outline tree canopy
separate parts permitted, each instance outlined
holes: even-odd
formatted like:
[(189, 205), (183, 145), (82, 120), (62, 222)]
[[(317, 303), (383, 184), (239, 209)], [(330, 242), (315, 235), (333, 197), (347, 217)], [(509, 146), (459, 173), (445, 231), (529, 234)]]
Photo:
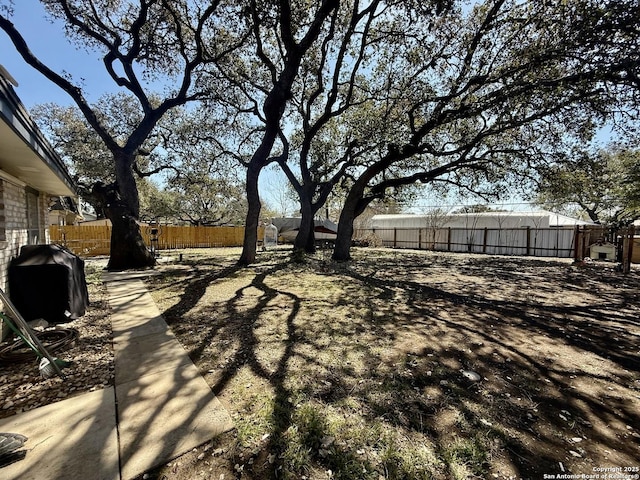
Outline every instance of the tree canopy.
[[(373, 201), (410, 184), (422, 182), (496, 198), (518, 185), (531, 186), (538, 168), (553, 162), (556, 145), (587, 141), (605, 121), (622, 128), (638, 118), (638, 32), (631, 2), (558, 1), (536, 2), (493, 0), (467, 5), (463, 2), (390, 2), (353, 0), (338, 2), (322, 24), (297, 65), (287, 63), (284, 35), (293, 27), (288, 13), (299, 7), (298, 2), (279, 3), (272, 16), (254, 15), (255, 56), (243, 56), (234, 77), (242, 93), (231, 97), (244, 102), (235, 107), (239, 112), (250, 113), (267, 126), (266, 101), (289, 64), (288, 96), (278, 97), (281, 114), (274, 117), (270, 146), (280, 145), (278, 152), (260, 156), (264, 162), (278, 161), (300, 198), (303, 220), (317, 213), (336, 184), (347, 190), (334, 259), (347, 259), (354, 219)], [(253, 223), (247, 222), (247, 231), (253, 231)], [(266, 127), (253, 132), (268, 132)]]
[(640, 206), (638, 188), (640, 184), (640, 151), (632, 150), (612, 146), (607, 149), (600, 149), (573, 151), (568, 158), (542, 169), (539, 185), (534, 200), (546, 208), (558, 211), (577, 210), (584, 213), (594, 222), (616, 227), (629, 224), (640, 218)]
[[(608, 123), (621, 132), (638, 120), (640, 37), (634, 1), (556, 0), (542, 2), (513, 0), (457, 1), (305, 0), (179, 1), (158, 0), (111, 2), (95, 0), (45, 0), (50, 13), (66, 22), (69, 36), (81, 45), (101, 51), (107, 73), (137, 101), (137, 119), (121, 135), (107, 127), (96, 109), (86, 103), (78, 86), (35, 60), (7, 17), (0, 17), (0, 24), (26, 60), (70, 94), (113, 156), (118, 190), (133, 218), (139, 215), (132, 173), (162, 119), (182, 104), (200, 100), (226, 128), (211, 127), (207, 141), (212, 150), (193, 161), (209, 165), (223, 155), (244, 165), (247, 208), (242, 264), (254, 262), (261, 204), (258, 188), (259, 175), (269, 163), (279, 163), (299, 197), (304, 220), (315, 214), (338, 185), (345, 193), (334, 259), (348, 260), (354, 219), (373, 202), (409, 185), (420, 182), (497, 198), (516, 184), (532, 185), (538, 173), (562, 161), (557, 149), (587, 143), (601, 125)], [(162, 87), (152, 95), (148, 89)]]
[(475, 4), (472, 9), (451, 8), (438, 18), (415, 16), (406, 25), (405, 35), (387, 50), (383, 70), (388, 93), (378, 104), (389, 108), (394, 121), (388, 141), (356, 175), (341, 215), (338, 243), (333, 257), (340, 260), (347, 259), (353, 219), (372, 201), (385, 195), (388, 189), (416, 182), (442, 182), (475, 192), (495, 193), (534, 174), (536, 166), (546, 164), (557, 142), (581, 141), (593, 135), (595, 126), (607, 121), (623, 123), (638, 116), (638, 32), (630, 4), (622, 7), (621, 2), (525, 2), (492, 1)]
[(115, 181), (108, 184), (104, 182), (95, 185), (94, 193), (101, 196), (113, 225), (109, 269), (132, 268), (153, 265), (156, 261), (144, 245), (137, 223), (140, 212), (140, 201), (134, 173), (137, 158), (146, 151), (143, 146), (160, 120), (174, 108), (198, 100), (216, 98), (218, 84), (205, 66), (222, 60), (245, 41), (241, 27), (233, 31), (231, 27), (241, 25), (242, 6), (218, 1), (173, 1), (155, 0), (114, 2), (99, 0), (41, 0), (50, 15), (64, 23), (67, 36), (80, 47), (94, 51), (101, 56), (105, 70), (120, 89), (137, 102), (135, 122), (118, 124), (124, 130), (108, 128), (100, 105), (92, 105), (86, 99), (81, 80), (51, 69), (32, 53), (23, 37), (11, 22), (11, 9), (5, 1), (0, 12), (0, 27), (10, 38), (17, 50), (26, 62), (70, 95), (88, 122), (112, 155), (111, 168)]
[[(256, 260), (257, 230), (259, 222), (261, 205), (258, 184), (260, 173), (270, 163), (287, 156), (288, 146), (283, 130), (283, 119), (293, 92), (293, 87), (298, 78), (301, 66), (316, 43), (321, 41), (339, 17), (340, 0), (323, 0), (319, 2), (276, 0), (261, 2), (250, 0), (246, 4), (245, 17), (250, 27), (250, 36), (245, 49), (229, 61), (218, 62), (216, 66), (218, 75), (224, 78), (227, 91), (225, 107), (244, 117), (250, 117), (243, 121), (250, 127), (241, 137), (241, 141), (233, 148), (237, 157), (246, 167), (246, 195), (248, 203), (243, 250), (239, 264), (249, 264)], [(279, 141), (280, 151), (273, 151)]]
[[(226, 129), (219, 119), (195, 105), (188, 110), (182, 107), (175, 108), (160, 120), (141, 148), (133, 168), (136, 173), (136, 183), (140, 198), (140, 218), (144, 220), (161, 219), (186, 222), (195, 225), (242, 224), (246, 210), (242, 182), (237, 173), (238, 162), (220, 152), (219, 141), (224, 135), (211, 133)], [(43, 103), (32, 110), (33, 118), (43, 126), (44, 131), (62, 157), (80, 187), (82, 195), (100, 212), (100, 206), (90, 192), (96, 182), (108, 182), (116, 180), (111, 167), (112, 155), (77, 108)], [(135, 101), (127, 96), (110, 94), (101, 98), (97, 104), (102, 106), (100, 113), (105, 124), (113, 131), (126, 131), (128, 126), (136, 122)], [(149, 179), (162, 172), (164, 177), (159, 180), (163, 188)]]

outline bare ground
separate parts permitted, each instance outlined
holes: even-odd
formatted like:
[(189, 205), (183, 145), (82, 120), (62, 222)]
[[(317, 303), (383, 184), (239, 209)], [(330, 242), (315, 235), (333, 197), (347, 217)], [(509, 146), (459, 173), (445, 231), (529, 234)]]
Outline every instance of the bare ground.
[[(104, 263), (91, 260), (85, 267), (90, 304), (84, 316), (64, 324), (53, 324), (46, 328), (37, 328), (37, 330), (56, 330), (65, 332), (64, 336), (51, 338), (51, 342), (44, 341), (45, 345), (53, 356), (72, 362), (71, 366), (63, 370), (65, 376), (64, 380), (57, 376), (46, 379), (41, 377), (36, 356), (26, 348), (13, 348), (15, 336), (9, 336), (0, 345), (0, 380), (0, 419), (8, 416), (90, 391), (102, 389), (114, 384), (114, 359), (112, 345), (112, 331), (105, 285), (100, 277)], [(51, 346), (59, 343), (59, 349), (53, 350)], [(73, 331), (77, 333), (75, 340), (69, 333)], [(23, 354), (32, 354), (24, 359)]]
[[(567, 261), (370, 249), (357, 249), (350, 264), (333, 264), (324, 251), (302, 264), (289, 262), (289, 251), (262, 252), (256, 265), (242, 269), (235, 267), (239, 250), (218, 249), (172, 252), (147, 285), (166, 318), (211, 387), (235, 419), (236, 429), (149, 473), (143, 478), (174, 479), (351, 478), (358, 479), (543, 478), (559, 474), (614, 475), (623, 479), (637, 478), (640, 454), (640, 271), (621, 276), (607, 262), (578, 266)], [(67, 381), (40, 379), (34, 364), (3, 364), (0, 377), (1, 417), (113, 383), (109, 309), (96, 265), (88, 276), (92, 303), (86, 316), (69, 325), (81, 332), (78, 342), (58, 356), (75, 360)], [(470, 372), (478, 373), (481, 379), (475, 383)], [(618, 468), (614, 473), (597, 469)]]
[(333, 264), (324, 252), (302, 264), (291, 263), (287, 251), (265, 252), (253, 268), (236, 269), (237, 251), (185, 251), (183, 262), (161, 267), (162, 275), (150, 278), (148, 287), (171, 327), (236, 422), (236, 430), (148, 474), (146, 478), (372, 478), (542, 478), (546, 475), (572, 474), (605, 475), (598, 468), (620, 468), (621, 478), (635, 478), (640, 461), (640, 277), (636, 268), (628, 276), (615, 272), (612, 264), (573, 265), (568, 261), (386, 250), (359, 249), (350, 264)]

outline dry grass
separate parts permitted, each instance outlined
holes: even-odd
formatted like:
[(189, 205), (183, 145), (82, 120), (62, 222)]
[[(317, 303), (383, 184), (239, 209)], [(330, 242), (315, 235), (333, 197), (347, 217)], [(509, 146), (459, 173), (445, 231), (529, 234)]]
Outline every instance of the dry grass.
[[(546, 473), (593, 473), (593, 467), (633, 466), (640, 457), (640, 366), (639, 271), (626, 276), (615, 273), (608, 263), (581, 269), (564, 261), (367, 249), (356, 250), (353, 263), (333, 264), (324, 251), (302, 264), (290, 262), (288, 250), (264, 252), (252, 268), (236, 269), (237, 250), (183, 251), (183, 263), (171, 262), (160, 268), (161, 275), (150, 278), (148, 286), (171, 327), (235, 421), (236, 431), (152, 473), (150, 478), (346, 478), (358, 479), (541, 478)], [(480, 373), (482, 380), (474, 383), (461, 374), (469, 370)]]

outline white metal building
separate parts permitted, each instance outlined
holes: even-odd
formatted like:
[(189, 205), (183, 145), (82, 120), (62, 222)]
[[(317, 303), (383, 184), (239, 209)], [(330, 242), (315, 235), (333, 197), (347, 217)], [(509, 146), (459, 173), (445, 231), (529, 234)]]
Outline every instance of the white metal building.
[(593, 223), (546, 211), (534, 211), (528, 212), (509, 211), (505, 212), (463, 213), (455, 213), (443, 215), (427, 214), (398, 214), (376, 215), (372, 217), (372, 228), (419, 228), (432, 227), (471, 228), (543, 228), (562, 227), (580, 225), (589, 225)]

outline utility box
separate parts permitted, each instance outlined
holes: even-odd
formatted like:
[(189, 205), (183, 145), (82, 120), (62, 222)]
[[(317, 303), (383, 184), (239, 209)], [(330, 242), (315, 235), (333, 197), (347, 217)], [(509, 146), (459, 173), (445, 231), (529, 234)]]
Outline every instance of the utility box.
[(276, 226), (272, 223), (268, 224), (270, 225), (265, 226), (264, 230), (264, 234), (263, 243), (264, 248), (276, 247), (277, 245), (278, 234), (278, 230)]
[(20, 255), (11, 261), (8, 274), (9, 296), (19, 313), (28, 321), (41, 318), (51, 323), (65, 323), (84, 315), (89, 304), (88, 293), (84, 270), (84, 261), (59, 244), (22, 246)]
[(615, 245), (608, 243), (603, 243), (601, 244), (597, 243), (590, 246), (590, 257), (595, 260), (605, 260), (616, 261), (616, 249)]

